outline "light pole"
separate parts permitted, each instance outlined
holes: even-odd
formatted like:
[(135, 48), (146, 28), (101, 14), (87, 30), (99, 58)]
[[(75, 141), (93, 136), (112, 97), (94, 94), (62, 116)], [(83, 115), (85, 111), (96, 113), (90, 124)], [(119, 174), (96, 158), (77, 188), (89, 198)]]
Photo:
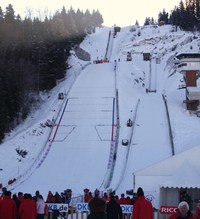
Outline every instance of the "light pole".
[(19, 177), (19, 164), (22, 160), (18, 158), (17, 157), (18, 163), (18, 179)]
[(37, 75), (37, 88), (38, 94), (39, 96), (40, 83), (39, 85), (40, 81), (40, 49), (39, 47), (38, 56), (38, 62)]

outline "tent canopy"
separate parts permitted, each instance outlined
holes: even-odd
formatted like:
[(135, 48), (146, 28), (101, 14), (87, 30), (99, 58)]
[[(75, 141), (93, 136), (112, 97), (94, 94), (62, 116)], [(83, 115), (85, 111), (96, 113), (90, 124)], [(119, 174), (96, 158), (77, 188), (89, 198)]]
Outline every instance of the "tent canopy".
[(148, 182), (150, 178), (156, 180), (159, 185), (159, 187), (168, 188), (200, 188), (200, 145), (195, 147), (178, 154), (162, 161), (146, 168), (141, 170), (134, 173), (136, 182), (138, 177), (139, 178), (148, 178)]

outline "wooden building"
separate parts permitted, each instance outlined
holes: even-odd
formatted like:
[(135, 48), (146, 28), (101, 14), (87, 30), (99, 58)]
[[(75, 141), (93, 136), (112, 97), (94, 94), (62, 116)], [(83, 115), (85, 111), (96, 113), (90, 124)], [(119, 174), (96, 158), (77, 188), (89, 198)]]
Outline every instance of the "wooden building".
[(176, 57), (178, 60), (178, 69), (183, 76), (186, 86), (186, 105), (188, 110), (195, 111), (198, 109), (200, 98), (200, 89), (198, 88), (197, 87), (197, 78), (199, 77), (200, 69), (200, 53), (182, 53), (176, 56)]
[(143, 53), (143, 60), (145, 61), (149, 61), (151, 58), (151, 54), (149, 53)]

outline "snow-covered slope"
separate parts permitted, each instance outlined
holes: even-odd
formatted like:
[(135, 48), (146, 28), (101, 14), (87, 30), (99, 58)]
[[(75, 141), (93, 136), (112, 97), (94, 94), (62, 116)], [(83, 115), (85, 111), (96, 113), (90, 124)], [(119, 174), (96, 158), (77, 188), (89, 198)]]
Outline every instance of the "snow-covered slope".
[[(173, 62), (174, 55), (183, 52), (199, 52), (200, 39), (198, 34), (188, 33), (180, 31), (174, 32), (172, 26), (147, 26), (145, 27), (128, 27), (122, 28), (113, 41), (110, 63), (96, 64), (92, 63), (83, 69), (88, 63), (77, 59), (73, 52), (69, 60), (72, 68), (68, 70), (66, 79), (50, 92), (39, 109), (35, 112), (22, 124), (10, 133), (0, 147), (0, 183), (16, 192), (20, 191), (33, 193), (38, 189), (45, 197), (49, 190), (61, 192), (67, 188), (71, 188), (74, 195), (82, 194), (85, 187), (89, 187), (92, 191), (96, 188), (103, 190), (110, 188), (120, 193), (132, 188), (132, 172), (157, 162), (171, 155), (166, 115), (162, 94), (167, 98), (173, 133), (175, 148), (175, 153), (179, 153), (200, 143), (200, 119), (186, 110), (183, 101), (185, 97), (185, 89), (177, 89), (182, 82), (182, 75), (178, 73)], [(87, 36), (80, 47), (91, 54), (92, 61), (98, 59), (104, 58), (109, 32), (113, 28), (98, 28), (94, 34)], [(116, 160), (112, 179), (108, 188), (104, 187), (105, 178), (109, 172), (108, 164), (112, 158), (112, 133), (117, 127), (116, 88), (118, 92), (119, 134), (119, 141), (117, 146)], [(153, 61), (143, 61), (143, 52), (151, 52)], [(127, 118), (135, 118), (134, 129), (126, 127)], [(130, 139), (130, 147), (121, 146), (122, 139)], [(28, 153), (24, 158), (15, 152), (17, 148)], [(55, 121), (55, 125), (51, 128), (46, 125), (46, 120)], [(127, 52), (131, 52), (132, 58), (131, 62), (126, 61)], [(64, 100), (58, 100), (59, 92), (64, 92)], [(9, 180), (17, 179), (11, 186), (7, 185)], [(146, 93), (147, 89), (153, 90), (157, 93)], [(150, 63), (152, 72), (150, 76)], [(115, 139), (117, 139), (115, 131)]]

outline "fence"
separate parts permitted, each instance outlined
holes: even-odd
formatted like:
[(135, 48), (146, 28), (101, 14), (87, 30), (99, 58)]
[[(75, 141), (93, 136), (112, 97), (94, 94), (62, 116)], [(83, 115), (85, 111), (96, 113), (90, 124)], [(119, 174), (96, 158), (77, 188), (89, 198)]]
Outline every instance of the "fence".
[[(70, 207), (68, 212), (59, 212), (59, 216), (57, 216), (61, 219), (87, 219), (88, 215), (89, 215), (89, 211), (85, 211), (79, 212), (72, 208), (71, 210)], [(132, 215), (131, 213), (123, 213), (123, 219), (131, 219)], [(55, 215), (54, 217), (53, 212), (49, 212), (48, 219), (55, 219)], [(47, 216), (46, 217), (47, 219)]]
[[(48, 215), (48, 219), (64, 218), (73, 219), (87, 219), (87, 218), (89, 214), (88, 203), (86, 203), (80, 202), (82, 203), (77, 203), (76, 207), (68, 206), (68, 204), (64, 204), (60, 203), (61, 204), (51, 203), (47, 203), (49, 211)], [(123, 219), (130, 219), (132, 214), (132, 205), (120, 205), (122, 209), (123, 217)]]

